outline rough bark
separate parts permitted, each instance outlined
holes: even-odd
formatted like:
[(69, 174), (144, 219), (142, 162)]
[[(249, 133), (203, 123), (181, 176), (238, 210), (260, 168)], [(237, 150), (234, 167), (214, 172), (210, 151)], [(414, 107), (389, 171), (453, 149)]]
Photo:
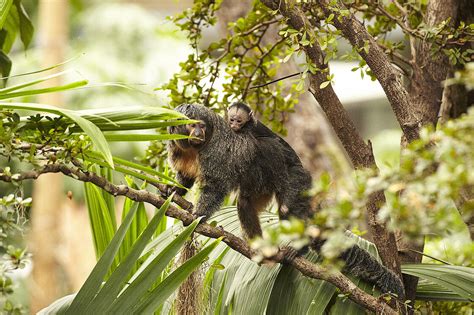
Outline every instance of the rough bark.
[[(413, 51), (416, 53), (412, 56), (413, 62), (413, 76), (410, 81), (409, 92), (412, 97), (413, 104), (409, 108), (415, 112), (422, 125), (429, 124), (435, 124), (441, 103), (443, 88), (442, 82), (447, 76), (450, 65), (447, 56), (440, 52), (436, 53), (432, 53), (432, 44), (428, 41), (417, 41)], [(456, 22), (456, 20), (460, 0), (430, 0), (428, 5), (424, 21), (428, 28), (434, 26), (449, 18)]]
[[(445, 123), (452, 118), (456, 118), (467, 112), (468, 108), (474, 105), (474, 90), (469, 91), (463, 86), (459, 84), (448, 85), (443, 84), (444, 89), (443, 90), (440, 111), (438, 116), (441, 123)], [(470, 24), (474, 23), (474, 2), (470, 0), (461, 0), (459, 5), (458, 14), (458, 19), (457, 23), (463, 20), (466, 24)], [(461, 213), (462, 214), (465, 205), (474, 203), (474, 186), (463, 187), (456, 201), (455, 202), (456, 206)], [(474, 240), (474, 216), (470, 216), (464, 219), (470, 233), (471, 240)], [(446, 80), (453, 79), (455, 71), (464, 69), (464, 65), (457, 65), (455, 66), (451, 66), (447, 73)], [(471, 41), (466, 48), (474, 49), (474, 42)]]
[[(342, 31), (345, 38), (348, 39), (352, 46), (358, 48), (359, 54), (366, 62), (384, 90), (399, 124), (404, 134), (410, 142), (418, 137), (419, 122), (420, 118), (411, 111), (410, 98), (407, 91), (403, 85), (401, 75), (392, 65), (390, 60), (364, 26), (353, 14), (341, 15), (340, 11), (331, 9), (330, 0), (317, 0), (326, 15), (334, 14), (333, 22), (336, 28)], [(346, 9), (344, 5), (338, 1), (338, 8)], [(367, 45), (369, 49), (363, 49)]]
[[(434, 54), (432, 51), (432, 44), (428, 41), (418, 40), (416, 41), (412, 40), (411, 43), (413, 74), (408, 89), (412, 101), (408, 109), (414, 113), (420, 126), (431, 124), (435, 125), (437, 121), (440, 109), (443, 92), (443, 86), (442, 82), (447, 77), (450, 66), (447, 56), (440, 52), (439, 49)], [(461, 0), (430, 0), (428, 4), (424, 18), (424, 22), (427, 27), (432, 27), (451, 17), (452, 26), (456, 21)], [(400, 256), (402, 263), (419, 263), (422, 259), (422, 255), (416, 252), (423, 252), (424, 248), (424, 237), (411, 241), (405, 240), (401, 234), (399, 240)], [(416, 290), (419, 278), (405, 275), (404, 280), (407, 298), (413, 300), (416, 294)], [(407, 143), (403, 139), (401, 143)], [(408, 142), (413, 139), (407, 138)]]
[[(310, 75), (310, 91), (321, 106), (334, 130), (342, 144), (355, 168), (371, 167), (376, 168), (375, 160), (370, 145), (365, 143), (334, 91), (331, 84), (321, 90), (320, 85), (327, 80), (327, 76), (329, 72), (328, 64), (324, 63), (324, 54), (316, 41), (311, 45), (305, 46), (304, 49), (308, 59), (317, 66), (321, 71)], [(379, 251), (380, 256), (386, 266), (401, 275), (400, 264), (398, 259), (396, 243), (394, 235), (387, 230), (385, 224), (377, 220), (377, 212), (381, 205), (386, 201), (382, 191), (374, 193), (370, 197), (367, 206), (367, 219), (369, 231)], [(306, 31), (311, 32), (312, 28), (304, 13), (295, 6), (289, 6), (286, 2), (282, 1), (262, 0), (264, 4), (273, 10), (277, 10), (288, 19), (287, 23), (297, 30), (305, 29)]]
[[(60, 164), (50, 164), (36, 170), (24, 172), (20, 174), (15, 174), (14, 179), (10, 176), (3, 173), (0, 168), (0, 181), (9, 182), (19, 182), (30, 179), (37, 180), (41, 175), (52, 173), (60, 173), (83, 182), (90, 182), (113, 196), (125, 196), (135, 201), (148, 203), (158, 208), (162, 206), (165, 201), (160, 195), (154, 194), (146, 190), (140, 190), (134, 189), (125, 185), (116, 185), (108, 181), (104, 178), (94, 173), (80, 170), (76, 167), (68, 166)], [(343, 274), (312, 263), (303, 257), (299, 256), (289, 263), (297, 270), (308, 277), (328, 281), (340, 289), (341, 293), (346, 294), (349, 299), (371, 311), (380, 314), (398, 314), (392, 308), (381, 299), (376, 298), (360, 289)], [(222, 237), (224, 242), (230, 247), (236, 251), (249, 258), (253, 257), (256, 253), (250, 247), (246, 241), (218, 227), (214, 227), (206, 223), (201, 223), (196, 227), (195, 232), (208, 237), (217, 239)], [(166, 212), (167, 216), (180, 220), (185, 225), (191, 224), (194, 219), (192, 214), (186, 211), (171, 205)], [(180, 196), (174, 196), (173, 202), (185, 209), (190, 207), (191, 204)], [(284, 258), (285, 254), (281, 251), (276, 255), (266, 260), (277, 263), (288, 263)], [(164, 193), (167, 187), (163, 187)]]

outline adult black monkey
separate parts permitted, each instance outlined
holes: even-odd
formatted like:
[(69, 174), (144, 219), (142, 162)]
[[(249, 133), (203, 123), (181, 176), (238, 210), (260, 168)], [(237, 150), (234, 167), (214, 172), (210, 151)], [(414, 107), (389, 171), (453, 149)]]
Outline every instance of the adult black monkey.
[[(171, 127), (168, 132), (194, 136), (189, 140), (177, 140), (169, 142), (168, 147), (169, 161), (177, 173), (177, 179), (183, 186), (190, 188), (197, 179), (202, 190), (194, 211), (195, 216), (203, 216), (205, 220), (218, 210), (226, 196), (232, 191), (240, 188), (237, 207), (240, 221), (246, 236), (252, 238), (262, 234), (258, 217), (258, 213), (263, 210), (274, 194), (288, 186), (284, 152), (280, 149), (274, 150), (281, 145), (276, 139), (269, 138), (263, 141), (258, 141), (252, 136), (245, 134), (237, 134), (232, 131), (223, 118), (214, 113), (206, 107), (197, 105), (181, 105), (175, 109), (192, 119), (198, 119), (200, 123)], [(177, 193), (182, 195), (187, 191), (183, 189), (176, 189)]]
[[(169, 132), (194, 136), (191, 140), (178, 140), (170, 142), (168, 147), (170, 163), (178, 173), (177, 177), (181, 184), (190, 189), (196, 179), (200, 182), (201, 194), (193, 214), (202, 216), (206, 219), (219, 209), (226, 195), (231, 191), (240, 188), (238, 206), (239, 219), (246, 236), (253, 237), (262, 234), (258, 218), (258, 214), (275, 193), (277, 197), (286, 195), (282, 191), (294, 189), (295, 192), (290, 193), (295, 203), (308, 204), (307, 208), (299, 207), (294, 213), (291, 203), (282, 197), (279, 201), (288, 206), (288, 213), (282, 214), (280, 208), (280, 216), (294, 216), (306, 219), (313, 214), (301, 185), (297, 184), (298, 172), (293, 178), (289, 173), (293, 169), (305, 170), (289, 155), (288, 147), (294, 152), (288, 144), (284, 145), (281, 138), (270, 132), (269, 136), (255, 136), (248, 132), (233, 132), (225, 120), (205, 107), (197, 105), (181, 105), (175, 109), (192, 119), (200, 120), (198, 124), (170, 127)], [(377, 286), (383, 292), (394, 292), (400, 297), (404, 296), (403, 286), (400, 279), (392, 272), (383, 266), (366, 251), (355, 245), (342, 253), (340, 257), (345, 261), (345, 270), (350, 273)], [(313, 243), (312, 247), (318, 251), (323, 241)], [(296, 183), (296, 187), (292, 187), (291, 183)]]

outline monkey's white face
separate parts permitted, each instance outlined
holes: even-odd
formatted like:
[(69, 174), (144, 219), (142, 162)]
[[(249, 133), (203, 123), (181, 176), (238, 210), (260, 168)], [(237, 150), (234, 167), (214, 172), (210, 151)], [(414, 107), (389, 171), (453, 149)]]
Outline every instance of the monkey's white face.
[(249, 113), (241, 109), (231, 108), (228, 112), (228, 119), (229, 125), (232, 130), (236, 132), (240, 130), (250, 119), (249, 118)]

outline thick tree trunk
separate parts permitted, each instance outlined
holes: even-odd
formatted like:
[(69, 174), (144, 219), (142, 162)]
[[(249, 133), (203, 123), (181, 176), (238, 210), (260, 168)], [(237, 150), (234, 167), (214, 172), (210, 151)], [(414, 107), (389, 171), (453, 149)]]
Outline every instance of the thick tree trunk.
[[(417, 125), (422, 126), (430, 124), (435, 125), (437, 122), (443, 94), (443, 82), (446, 78), (449, 71), (452, 67), (449, 63), (447, 56), (440, 52), (436, 53), (432, 53), (432, 44), (427, 41), (416, 41), (412, 40), (411, 45), (413, 73), (408, 89), (409, 94), (412, 101), (410, 105), (410, 111), (414, 113), (417, 120)], [(427, 27), (433, 27), (446, 20), (451, 17), (451, 24), (456, 23), (461, 0), (431, 0), (428, 4), (424, 20)], [(422, 237), (416, 240), (408, 241), (400, 234), (398, 240), (398, 244), (400, 251), (401, 263), (419, 263), (422, 259), (422, 255), (416, 252), (423, 252), (424, 246), (424, 238)], [(407, 298), (414, 301), (418, 282), (418, 278), (410, 276), (405, 276), (404, 280)], [(407, 142), (404, 138), (402, 144)]]

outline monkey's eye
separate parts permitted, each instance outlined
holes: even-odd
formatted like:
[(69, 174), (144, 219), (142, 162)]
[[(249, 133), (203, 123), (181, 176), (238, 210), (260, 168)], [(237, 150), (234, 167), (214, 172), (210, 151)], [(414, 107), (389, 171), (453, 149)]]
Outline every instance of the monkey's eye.
[(196, 126), (196, 124), (194, 123), (189, 125), (193, 128), (197, 127)]
[(200, 129), (201, 128), (205, 128), (207, 126), (203, 123), (201, 124), (199, 124)]

